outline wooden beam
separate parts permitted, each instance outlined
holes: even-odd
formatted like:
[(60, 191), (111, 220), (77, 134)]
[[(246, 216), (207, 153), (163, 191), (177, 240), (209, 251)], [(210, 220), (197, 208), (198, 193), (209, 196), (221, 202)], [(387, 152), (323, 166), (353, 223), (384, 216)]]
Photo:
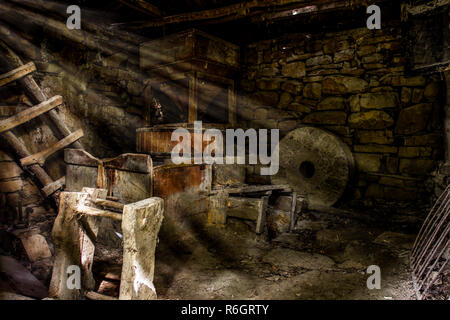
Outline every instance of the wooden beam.
[(96, 203), (95, 204), (103, 207), (108, 208), (114, 211), (123, 212), (123, 210), (124, 204), (120, 203), (121, 202), (106, 200), (102, 199), (98, 199), (92, 202)]
[(47, 197), (51, 195), (55, 192), (61, 189), (62, 189), (65, 184), (65, 176), (64, 176), (59, 179), (45, 186), (41, 189), (42, 191)]
[(90, 300), (117, 300), (119, 299), (111, 296), (104, 295), (93, 291), (90, 291), (85, 294), (85, 297)]
[(119, 2), (129, 7), (139, 11), (146, 14), (150, 14), (151, 16), (155, 16), (159, 17), (163, 16), (161, 10), (154, 5), (147, 2), (143, 0), (119, 0)]
[[(324, 0), (318, 0), (314, 1), (308, 0), (251, 0), (253, 1), (243, 2), (218, 8), (167, 16), (152, 21), (126, 24), (121, 24), (133, 28), (161, 27), (169, 24), (193, 22), (211, 20), (218, 20), (221, 22), (236, 20), (247, 17), (259, 17), (264, 20), (271, 19), (275, 19), (290, 16), (295, 16), (301, 13), (315, 13), (338, 9), (347, 8), (352, 9), (366, 5), (382, 2), (393, 1), (391, 0), (338, 0), (334, 1)], [(282, 16), (277, 15), (277, 12), (289, 9), (280, 15)]]
[(21, 159), (20, 161), (22, 166), (26, 166), (37, 163), (43, 166), (43, 165), (48, 157), (58, 151), (66, 147), (79, 139), (83, 136), (83, 130), (79, 129), (63, 139), (59, 141), (52, 146), (40, 152)]
[(114, 212), (103, 210), (85, 206), (82, 206), (77, 208), (76, 207), (75, 211), (80, 214), (89, 216), (102, 217), (109, 218), (115, 220), (121, 221), (122, 219), (122, 214), (121, 214)]
[(33, 62), (30, 62), (17, 68), (7, 73), (0, 75), (0, 87), (12, 82), (13, 82), (37, 70)]
[(62, 104), (62, 96), (55, 96), (50, 99), (35, 106), (18, 113), (10, 118), (0, 121), (0, 133), (10, 130), (24, 123), (29, 121), (50, 110)]
[(267, 213), (266, 215), (268, 204), (269, 196), (265, 196), (261, 198), (262, 203), (260, 208), (258, 212), (257, 224), (256, 225), (256, 231), (255, 229), (256, 234), (260, 234), (264, 232), (264, 230), (266, 223)]

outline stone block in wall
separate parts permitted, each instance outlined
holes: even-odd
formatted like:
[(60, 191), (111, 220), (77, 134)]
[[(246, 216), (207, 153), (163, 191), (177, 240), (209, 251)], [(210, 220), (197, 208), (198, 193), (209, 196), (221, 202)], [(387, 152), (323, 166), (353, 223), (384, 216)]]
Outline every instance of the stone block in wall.
[(269, 91), (262, 91), (252, 94), (250, 98), (252, 103), (262, 106), (266, 106), (273, 107), (277, 105), (278, 104), (279, 96), (277, 92)]
[(363, 57), (374, 53), (377, 51), (377, 47), (372, 45), (364, 45), (366, 46), (362, 46), (357, 50), (357, 54), (359, 57)]
[(360, 108), (371, 109), (376, 109), (393, 108), (397, 107), (398, 103), (398, 97), (397, 93), (393, 92), (385, 92), (381, 93), (369, 93), (361, 94), (350, 97), (350, 105), (352, 111), (360, 110)]
[(313, 83), (315, 82), (306, 84), (303, 90), (303, 96), (306, 98), (318, 100), (321, 99), (322, 93), (322, 85), (319, 83)]
[(331, 76), (324, 79), (322, 83), (322, 92), (325, 94), (339, 94), (360, 93), (365, 91), (369, 88), (367, 81), (359, 78), (354, 77), (342, 76)]
[(381, 169), (381, 164), (382, 156), (377, 154), (359, 153), (354, 153), (354, 156), (359, 170), (365, 172), (377, 172)]
[(358, 139), (359, 142), (363, 144), (368, 144), (372, 143), (377, 144), (390, 144), (394, 143), (393, 132), (389, 130), (375, 130), (377, 131), (369, 130), (359, 130), (357, 135)]
[(340, 51), (335, 53), (334, 58), (334, 63), (337, 63), (347, 61), (354, 59), (355, 53), (353, 49), (345, 49), (347, 50)]
[(425, 87), (424, 94), (425, 99), (430, 102), (434, 102), (439, 93), (440, 89), (440, 85), (439, 82), (433, 82), (431, 83), (430, 83)]
[(398, 172), (399, 160), (397, 157), (387, 157), (386, 160), (386, 168), (388, 173), (392, 173), (393, 174)]
[(333, 62), (333, 60), (331, 56), (327, 55), (322, 55), (318, 56), (312, 57), (306, 60), (306, 66), (313, 66), (329, 64)]
[(303, 104), (294, 102), (295, 103), (291, 103), (288, 107), (287, 105), (287, 110), (292, 111), (303, 114), (304, 113), (310, 113), (311, 111), (311, 107), (308, 106)]
[(349, 126), (354, 128), (369, 129), (384, 129), (389, 127), (393, 125), (394, 121), (392, 117), (386, 112), (377, 110), (372, 111), (355, 113), (350, 114), (348, 121), (349, 121)]
[(430, 147), (400, 147), (399, 150), (399, 157), (406, 158), (429, 157), (431, 157), (433, 149)]
[(401, 91), (401, 101), (403, 105), (406, 105), (410, 103), (411, 101), (412, 93), (412, 89), (407, 87), (403, 87)]
[(317, 109), (318, 111), (329, 110), (344, 110), (346, 105), (346, 101), (344, 98), (340, 97), (328, 97), (323, 100), (317, 105)]
[(420, 88), (415, 88), (413, 89), (412, 98), (412, 103), (416, 103), (414, 104), (421, 102), (422, 98), (423, 98), (424, 90)]
[(290, 105), (293, 100), (292, 95), (286, 92), (283, 92), (280, 96), (280, 100), (278, 104), (278, 108), (283, 109), (284, 109), (289, 105)]
[(352, 131), (349, 127), (345, 126), (325, 126), (323, 128), (336, 134), (342, 136), (349, 137), (352, 135)]
[(414, 175), (426, 175), (430, 173), (434, 166), (434, 162), (433, 160), (425, 159), (400, 159), (399, 165), (399, 169), (400, 173)]
[(320, 112), (316, 112), (309, 114), (303, 119), (303, 123), (312, 124), (331, 124), (342, 125), (346, 123), (347, 115), (345, 112), (341, 111), (324, 111)]
[(386, 153), (395, 154), (398, 152), (398, 148), (394, 146), (384, 145), (354, 145), (354, 151), (356, 152), (369, 153)]
[(303, 62), (292, 62), (284, 65), (281, 72), (283, 76), (293, 78), (301, 78), (305, 76), (306, 74), (305, 63)]
[(287, 81), (289, 82), (284, 82), (281, 86), (281, 88), (282, 90), (292, 94), (294, 95), (298, 95), (302, 93), (303, 87), (303, 83), (295, 81)]
[(442, 135), (435, 133), (429, 133), (431, 134), (427, 134), (415, 136), (405, 136), (404, 139), (404, 145), (407, 146), (439, 146), (442, 142), (443, 138)]
[(396, 126), (395, 131), (398, 134), (413, 134), (421, 131), (425, 129), (432, 109), (432, 104), (428, 103), (422, 103), (401, 110)]
[(256, 87), (261, 90), (265, 91), (278, 90), (280, 87), (280, 81), (278, 80), (259, 80), (257, 81), (256, 82)]
[(283, 120), (285, 121), (280, 121), (280, 123), (278, 125), (279, 130), (284, 133), (285, 133), (294, 129), (297, 127), (297, 121), (295, 120)]
[(407, 77), (397, 76), (399, 77), (392, 77), (390, 85), (391, 84), (394, 86), (406, 86), (408, 87), (425, 86), (426, 82), (426, 80), (423, 76)]

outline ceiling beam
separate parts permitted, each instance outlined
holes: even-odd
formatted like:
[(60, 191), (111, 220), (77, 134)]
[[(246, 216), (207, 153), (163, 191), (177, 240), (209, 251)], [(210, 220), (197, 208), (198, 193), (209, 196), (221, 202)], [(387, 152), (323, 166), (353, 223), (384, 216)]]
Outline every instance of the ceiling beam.
[(139, 11), (143, 13), (153, 15), (151, 16), (161, 17), (162, 13), (160, 9), (154, 5), (147, 2), (148, 1), (140, 0), (119, 0), (119, 2), (129, 7)]
[(174, 15), (170, 16), (166, 16), (150, 21), (132, 23), (116, 24), (118, 26), (122, 25), (132, 29), (136, 29), (152, 27), (159, 27), (171, 24), (181, 23), (219, 20), (220, 21), (226, 21), (237, 20), (246, 17), (259, 17), (266, 20), (283, 18), (300, 14), (316, 13), (345, 8), (357, 8), (366, 5), (390, 1), (393, 0), (337, 0), (333, 1), (327, 0), (253, 0), (218, 8), (205, 10)]

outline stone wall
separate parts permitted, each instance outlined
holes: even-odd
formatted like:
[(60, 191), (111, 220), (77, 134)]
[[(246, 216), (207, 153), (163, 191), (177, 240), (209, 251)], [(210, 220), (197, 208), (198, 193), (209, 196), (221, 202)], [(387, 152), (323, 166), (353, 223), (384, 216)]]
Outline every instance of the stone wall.
[(427, 199), (428, 194), (424, 182), (436, 165), (435, 160), (443, 159), (442, 126), (442, 83), (438, 76), (406, 75), (401, 27), (396, 25), (386, 26), (382, 30), (372, 31), (365, 28), (322, 34), (291, 34), (279, 39), (256, 42), (243, 49), (244, 70), (240, 83), (240, 94), (238, 107), (240, 122), (247, 127), (279, 128), (282, 135), (301, 125), (317, 126), (335, 133), (350, 146), (357, 163), (358, 174), (348, 200), (362, 200), (363, 204), (370, 205), (372, 199), (401, 200)]

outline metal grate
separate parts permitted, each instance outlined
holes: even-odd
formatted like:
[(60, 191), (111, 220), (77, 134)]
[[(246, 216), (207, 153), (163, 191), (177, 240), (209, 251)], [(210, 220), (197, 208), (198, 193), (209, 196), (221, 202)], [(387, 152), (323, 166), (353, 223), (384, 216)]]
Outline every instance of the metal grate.
[(419, 299), (426, 299), (429, 295), (430, 289), (438, 277), (445, 269), (450, 259), (450, 184), (436, 202), (426, 218), (416, 239), (412, 250), (411, 257), (412, 279), (413, 277), (414, 288)]

